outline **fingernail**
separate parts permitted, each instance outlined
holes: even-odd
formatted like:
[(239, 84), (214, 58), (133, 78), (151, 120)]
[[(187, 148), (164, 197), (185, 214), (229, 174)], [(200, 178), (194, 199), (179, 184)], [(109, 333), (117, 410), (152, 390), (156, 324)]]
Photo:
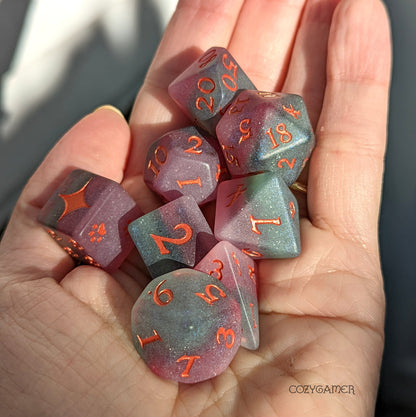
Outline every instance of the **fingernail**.
[(124, 116), (122, 112), (117, 108), (111, 105), (110, 105), (106, 104), (108, 105), (103, 105), (95, 109), (93, 112), (100, 111), (98, 110), (105, 109), (110, 110), (116, 113), (122, 117), (124, 118)]

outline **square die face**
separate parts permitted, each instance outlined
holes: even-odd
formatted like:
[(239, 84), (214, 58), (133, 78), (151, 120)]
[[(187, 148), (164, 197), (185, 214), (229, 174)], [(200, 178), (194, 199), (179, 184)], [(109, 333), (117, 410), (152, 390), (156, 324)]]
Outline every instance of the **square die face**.
[[(65, 250), (76, 259), (101, 267), (109, 272), (115, 270), (121, 263), (133, 247), (133, 244), (127, 230), (128, 223), (140, 216), (142, 212), (123, 188), (115, 181), (81, 170), (74, 170), (67, 177), (41, 210), (38, 220), (51, 230), (56, 232), (58, 236), (68, 236), (70, 245), (65, 246), (72, 250)], [(73, 256), (76, 252), (80, 256)], [(55, 239), (60, 243), (59, 239)]]
[(217, 242), (206, 220), (193, 197), (183, 196), (143, 216), (130, 224), (128, 228), (130, 234), (152, 277), (156, 277), (179, 268), (188, 267), (192, 268)]
[(247, 349), (254, 350), (258, 348), (259, 342), (257, 287), (256, 276), (256, 266), (254, 260), (240, 251), (240, 250), (227, 241), (221, 241), (196, 265), (194, 269), (205, 273), (213, 277), (222, 282), (225, 287), (230, 290), (232, 295), (240, 305), (241, 309), (242, 340), (241, 345)]
[(255, 258), (287, 258), (299, 256), (300, 250), (300, 239), (298, 209), (297, 201), (283, 180), (278, 175), (271, 173), (264, 173), (243, 178), (239, 178), (221, 183), (218, 190), (215, 224), (215, 237), (219, 240), (227, 240), (244, 252), (250, 254)]
[(217, 47), (213, 47), (208, 50), (169, 85), (169, 94), (177, 103), (184, 112), (192, 121), (212, 134), (215, 134), (215, 127), (227, 107), (239, 90), (246, 89), (255, 89), (255, 87), (231, 55), (225, 48)]

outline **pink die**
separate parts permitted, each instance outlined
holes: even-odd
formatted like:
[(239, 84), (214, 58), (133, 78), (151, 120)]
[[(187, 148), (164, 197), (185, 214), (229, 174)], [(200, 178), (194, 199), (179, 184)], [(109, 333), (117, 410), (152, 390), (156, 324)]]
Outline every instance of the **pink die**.
[(242, 332), (241, 346), (251, 350), (257, 349), (259, 345), (258, 311), (258, 307), (256, 283), (256, 266), (254, 260), (240, 251), (240, 250), (227, 241), (221, 241), (196, 265), (194, 269), (208, 274), (222, 282), (225, 287), (231, 291), (231, 295), (237, 300), (241, 308)]
[(144, 171), (144, 181), (149, 187), (166, 201), (171, 201), (184, 195), (192, 196), (200, 206), (216, 198), (217, 183), (228, 176), (225, 161), (217, 141), (213, 138), (192, 126), (168, 132), (153, 143), (148, 150)]
[(121, 185), (107, 178), (85, 171), (78, 169), (70, 173), (47, 202), (40, 212), (38, 219), (45, 227), (50, 236), (56, 240), (68, 254), (72, 256), (76, 261), (100, 267), (106, 271), (111, 272), (118, 268), (134, 246), (127, 229), (129, 223), (141, 216), (142, 212)]

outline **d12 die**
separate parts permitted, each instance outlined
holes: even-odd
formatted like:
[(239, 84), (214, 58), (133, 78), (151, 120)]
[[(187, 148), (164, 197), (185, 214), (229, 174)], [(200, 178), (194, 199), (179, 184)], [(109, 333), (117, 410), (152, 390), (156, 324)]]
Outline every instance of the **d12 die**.
[(219, 47), (213, 47), (208, 50), (196, 61), (190, 66), (170, 84), (168, 90), (170, 95), (189, 118), (192, 121), (212, 134), (215, 134), (215, 127), (225, 110), (236, 94), (237, 91), (243, 89), (256, 89), (232, 56), (226, 49)]
[(38, 219), (46, 228), (47, 232), (76, 260), (88, 264), (98, 266), (109, 272), (113, 271), (118, 268), (134, 246), (127, 229), (129, 223), (143, 214), (120, 184), (104, 177), (83, 170), (77, 169), (70, 173), (47, 202), (40, 212)]
[(217, 126), (216, 132), (228, 164), (229, 173), (234, 177), (267, 171), (275, 172), (282, 176), (289, 186), (296, 180), (310, 155), (315, 143), (314, 135), (304, 103), (300, 96), (292, 94), (272, 93), (256, 91), (243, 91), (235, 99)]
[(181, 269), (153, 279), (143, 291), (132, 309), (132, 336), (136, 349), (144, 361), (154, 373), (165, 378), (187, 383), (199, 382), (217, 376), (225, 370), (233, 358), (239, 347), (241, 338), (241, 324), (240, 307), (229, 291), (216, 279), (206, 274), (190, 269)]
[(241, 346), (253, 350), (257, 349), (259, 345), (258, 310), (256, 275), (256, 268), (254, 260), (240, 251), (240, 250), (227, 241), (220, 241), (193, 269), (206, 273), (219, 280), (231, 293), (241, 306), (242, 335)]
[(153, 278), (177, 269), (195, 266), (217, 242), (205, 218), (195, 200), (189, 196), (183, 196), (139, 218), (131, 223), (128, 228), (130, 234), (150, 273)]
[(244, 252), (254, 258), (287, 258), (299, 256), (300, 250), (300, 239), (298, 209), (297, 201), (281, 177), (273, 173), (263, 173), (242, 178), (238, 178), (222, 182), (218, 189), (214, 235), (219, 240), (227, 240)]
[[(216, 140), (206, 134), (198, 131), (195, 127), (191, 126), (167, 133), (153, 143), (148, 150), (147, 156), (145, 161), (144, 180), (146, 184), (166, 201), (171, 201), (183, 195), (190, 195), (201, 205), (215, 199), (218, 181), (223, 177), (223, 173), (226, 169), (224, 159), (219, 156), (223, 156)], [(215, 141), (220, 154), (215, 150)]]

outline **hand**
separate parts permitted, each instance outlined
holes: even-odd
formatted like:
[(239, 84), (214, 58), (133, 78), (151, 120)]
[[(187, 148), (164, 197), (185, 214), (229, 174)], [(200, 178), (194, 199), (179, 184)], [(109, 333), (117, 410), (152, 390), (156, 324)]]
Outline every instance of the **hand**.
[[(0, 414), (10, 416), (182, 416), (371, 416), (374, 410), (383, 345), (384, 297), (378, 250), (377, 230), (385, 145), (390, 69), (390, 40), (388, 20), (380, 0), (210, 1), (182, 0), (169, 25), (133, 109), (129, 126), (116, 112), (103, 108), (85, 117), (60, 140), (30, 180), (18, 202), (0, 247), (0, 262)], [(77, 267), (36, 222), (36, 214), (63, 177), (76, 166), (122, 182), (146, 212), (156, 207), (157, 202), (142, 182), (143, 148), (167, 131), (189, 123), (166, 94), (169, 82), (210, 46), (226, 46), (259, 89), (298, 93), (304, 97), (316, 132), (317, 144), (309, 165), (307, 200), (298, 196), (306, 215), (301, 221), (302, 253), (297, 259), (260, 261), (259, 266), (260, 347), (258, 351), (239, 350), (228, 371), (215, 379), (191, 386), (160, 379), (148, 370), (133, 348), (130, 333), (130, 309), (148, 280), (135, 252), (113, 276), (91, 266)], [(353, 385), (347, 394), (292, 393), (298, 385)]]

